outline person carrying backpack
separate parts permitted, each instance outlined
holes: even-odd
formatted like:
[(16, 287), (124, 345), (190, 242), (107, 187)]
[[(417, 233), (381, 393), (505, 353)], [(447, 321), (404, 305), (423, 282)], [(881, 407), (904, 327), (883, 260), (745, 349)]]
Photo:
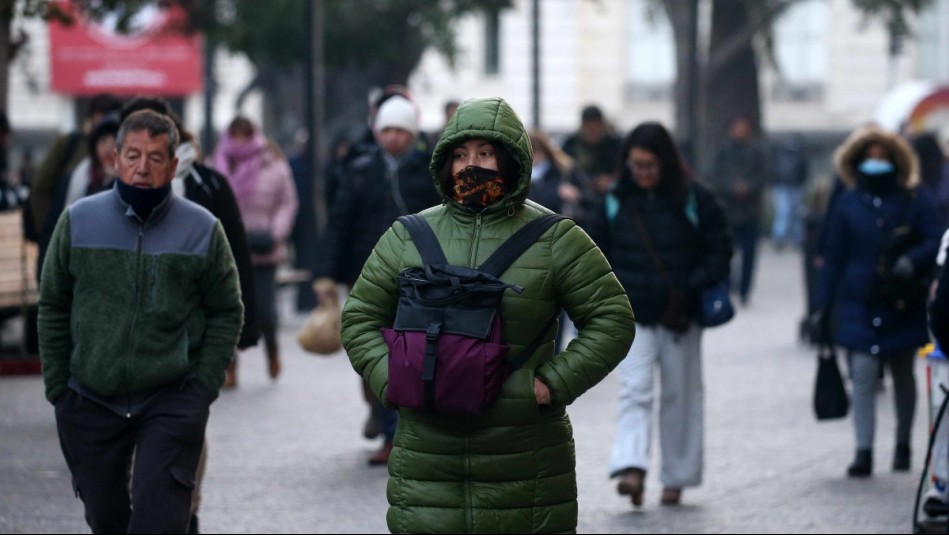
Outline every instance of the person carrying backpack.
[[(724, 212), (715, 195), (689, 172), (670, 133), (661, 123), (645, 122), (633, 129), (625, 138), (617, 188), (592, 214), (586, 229), (606, 255), (628, 293), (637, 316), (638, 334), (629, 354), (619, 366), (620, 398), (616, 437), (609, 463), (610, 476), (618, 479), (617, 490), (637, 507), (643, 504), (644, 484), (649, 467), (655, 400), (660, 404), (658, 422), (661, 456), (660, 479), (664, 487), (659, 503), (666, 505), (679, 505), (684, 488), (699, 486), (703, 476), (704, 436), (704, 399), (702, 373), (702, 338), (704, 331), (700, 321), (702, 291), (728, 281), (732, 244)], [(661, 392), (655, 393), (657, 370)]]
[[(599, 249), (573, 221), (548, 219), (551, 212), (526, 199), (530, 190), (531, 150), (528, 134), (510, 106), (500, 98), (466, 100), (453, 115), (435, 149), (430, 167), (444, 204), (393, 224), (372, 251), (342, 313), (342, 340), (354, 368), (390, 407), (399, 399), (400, 419), (389, 462), (387, 527), (393, 532), (567, 532), (576, 530), (578, 510), (573, 435), (565, 407), (604, 378), (624, 358), (636, 331), (628, 297)], [(580, 332), (561, 354), (552, 355), (561, 306)], [(483, 369), (456, 357), (472, 349), (483, 351)], [(461, 369), (484, 377), (484, 388), (473, 388), (468, 374)], [(444, 292), (443, 307), (426, 292), (431, 289)], [(440, 251), (444, 258), (436, 262), (419, 250)], [(465, 295), (477, 297), (478, 302), (455, 305)], [(432, 241), (419, 241), (420, 230), (429, 230)], [(413, 221), (420, 224), (411, 233), (405, 223)], [(538, 231), (534, 236), (519, 232), (525, 228)], [(503, 245), (507, 254), (495, 254)]]

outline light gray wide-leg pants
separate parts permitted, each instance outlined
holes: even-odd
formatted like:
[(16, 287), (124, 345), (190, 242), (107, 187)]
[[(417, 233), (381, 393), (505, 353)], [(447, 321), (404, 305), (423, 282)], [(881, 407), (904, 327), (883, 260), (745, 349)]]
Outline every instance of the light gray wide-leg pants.
[(694, 326), (685, 334), (678, 334), (659, 326), (637, 326), (636, 337), (628, 355), (618, 366), (620, 385), (619, 413), (617, 431), (609, 466), (611, 477), (629, 468), (648, 470), (651, 444), (655, 381), (655, 371), (658, 366), (660, 389), (659, 427), (661, 455), (660, 479), (664, 486), (674, 489), (701, 485), (703, 468), (704, 404), (701, 358), (702, 328)]

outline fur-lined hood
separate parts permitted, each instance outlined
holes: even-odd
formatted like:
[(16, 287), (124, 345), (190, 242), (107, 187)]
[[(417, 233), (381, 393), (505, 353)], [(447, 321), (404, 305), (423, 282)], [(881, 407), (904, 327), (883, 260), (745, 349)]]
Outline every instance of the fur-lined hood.
[(884, 146), (892, 156), (897, 172), (900, 186), (906, 188), (914, 188), (918, 186), (920, 181), (917, 157), (911, 147), (898, 134), (887, 132), (876, 126), (869, 126), (855, 130), (835, 152), (834, 157), (835, 169), (843, 184), (850, 188), (856, 187), (858, 180), (857, 166), (861, 163), (864, 152), (869, 145), (878, 143)]

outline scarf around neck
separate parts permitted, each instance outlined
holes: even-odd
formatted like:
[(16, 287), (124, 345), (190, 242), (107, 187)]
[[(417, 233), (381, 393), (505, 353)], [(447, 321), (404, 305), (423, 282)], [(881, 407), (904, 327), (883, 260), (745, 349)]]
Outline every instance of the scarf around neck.
[(214, 158), (214, 167), (227, 178), (233, 189), (239, 204), (243, 204), (253, 197), (266, 148), (266, 140), (263, 136), (257, 135), (250, 139), (243, 141), (237, 141), (233, 139), (225, 132), (222, 136)]
[(115, 180), (115, 186), (121, 199), (129, 205), (142, 222), (147, 221), (156, 207), (164, 201), (171, 192), (171, 186), (170, 184), (160, 188), (142, 188), (126, 184), (120, 180)]

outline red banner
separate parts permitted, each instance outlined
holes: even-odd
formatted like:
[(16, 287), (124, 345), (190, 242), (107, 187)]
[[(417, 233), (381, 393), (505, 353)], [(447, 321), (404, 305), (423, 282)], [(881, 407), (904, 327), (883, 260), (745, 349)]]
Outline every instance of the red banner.
[(179, 30), (182, 13), (156, 6), (144, 8), (134, 16), (129, 33), (122, 33), (115, 29), (114, 19), (107, 17), (101, 21), (82, 20), (77, 14), (74, 25), (66, 26), (57, 22), (50, 22), (50, 36), (52, 91), (73, 95), (90, 95), (102, 92), (130, 95), (144, 93), (161, 96), (180, 96), (199, 92), (202, 88), (202, 57), (199, 37), (185, 35)]

